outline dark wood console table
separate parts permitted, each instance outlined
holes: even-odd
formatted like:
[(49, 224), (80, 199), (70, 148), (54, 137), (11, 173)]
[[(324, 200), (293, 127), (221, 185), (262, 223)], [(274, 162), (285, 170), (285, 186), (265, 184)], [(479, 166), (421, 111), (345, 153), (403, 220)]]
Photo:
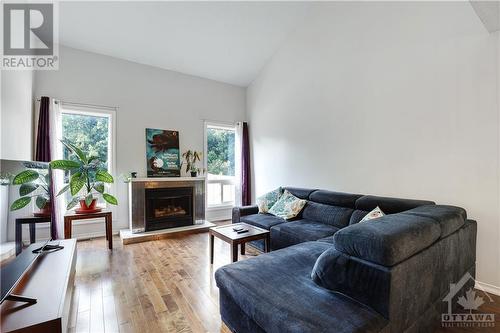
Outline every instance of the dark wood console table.
[(103, 210), (103, 211), (95, 213), (86, 213), (80, 214), (72, 211), (67, 213), (64, 218), (64, 233), (65, 239), (70, 239), (72, 236), (72, 222), (75, 220), (103, 218), (105, 219), (105, 226), (106, 240), (108, 240), (108, 247), (111, 251), (113, 247), (112, 242), (112, 211)]
[[(76, 239), (55, 241), (65, 248), (54, 252), (41, 254), (27, 271), (13, 291), (14, 294), (36, 298), (37, 303), (33, 304), (6, 300), (0, 305), (0, 332), (49, 332), (59, 333), (66, 332), (68, 323), (75, 276), (76, 258)], [(43, 243), (39, 243), (30, 246), (24, 251), (30, 251)]]
[(38, 217), (33, 216), (29, 217), (17, 218), (15, 221), (15, 238), (16, 256), (21, 253), (22, 247), (22, 224), (29, 224), (30, 244), (34, 243), (36, 240), (36, 229), (35, 224), (40, 223), (44, 223), (51, 222), (51, 216), (45, 217)]

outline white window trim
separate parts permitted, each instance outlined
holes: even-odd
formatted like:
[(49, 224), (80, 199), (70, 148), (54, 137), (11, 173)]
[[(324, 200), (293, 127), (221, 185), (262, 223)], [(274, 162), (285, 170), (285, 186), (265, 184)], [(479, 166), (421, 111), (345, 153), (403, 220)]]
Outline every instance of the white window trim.
[[(230, 209), (235, 206), (234, 202), (231, 204), (223, 203), (215, 205), (208, 205), (208, 184), (211, 182), (208, 178), (208, 171), (207, 152), (208, 148), (207, 137), (207, 127), (213, 127), (223, 129), (236, 131), (236, 123), (204, 120), (204, 127), (203, 131), (204, 135), (203, 165), (206, 172), (205, 191), (206, 195), (205, 202), (206, 211), (213, 211), (217, 210)], [(223, 183), (227, 182), (227, 184), (235, 184), (235, 181), (225, 180), (218, 180), (217, 183)]]
[[(111, 139), (111, 145), (108, 146), (108, 155), (112, 157), (108, 162), (108, 170), (114, 177), (114, 183), (109, 185), (111, 193), (116, 194), (116, 184), (118, 180), (116, 176), (116, 108), (112, 107), (96, 106), (88, 106), (77, 104), (62, 102), (58, 102), (61, 103), (60, 110), (61, 114), (80, 114), (93, 115), (98, 117), (102, 117), (104, 116), (111, 120), (108, 130), (108, 134)], [(116, 206), (106, 204), (106, 209), (110, 209), (114, 214), (116, 210)], [(57, 149), (59, 150), (63, 149), (62, 145), (59, 141)], [(62, 123), (58, 125), (62, 127)]]

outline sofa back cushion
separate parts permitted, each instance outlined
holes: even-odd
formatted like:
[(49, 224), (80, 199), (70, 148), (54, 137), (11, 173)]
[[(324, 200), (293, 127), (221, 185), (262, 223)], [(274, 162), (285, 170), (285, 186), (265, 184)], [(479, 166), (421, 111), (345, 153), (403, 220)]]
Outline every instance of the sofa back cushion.
[(356, 201), (364, 195), (352, 194), (348, 193), (338, 192), (323, 190), (316, 190), (309, 195), (309, 200), (318, 203), (354, 209)]
[(356, 201), (355, 205), (355, 209), (358, 210), (369, 212), (378, 206), (386, 214), (395, 214), (421, 206), (428, 205), (434, 205), (436, 202), (424, 200), (406, 199), (366, 195), (361, 197)]
[(309, 201), (306, 205), (302, 213), (302, 217), (309, 220), (316, 221), (321, 223), (326, 224), (340, 228), (346, 227), (349, 223), (350, 218), (353, 211), (353, 209), (344, 207), (327, 205)]
[(357, 210), (354, 210), (350, 218), (349, 225), (355, 224), (361, 221), (369, 212), (370, 211), (361, 210), (355, 209)]
[(315, 191), (315, 189), (302, 188), (294, 187), (283, 187), (283, 190), (287, 190), (292, 194), (300, 199), (303, 199), (308, 200), (311, 193)]
[(348, 225), (353, 211), (356, 200), (362, 196), (360, 195), (337, 192), (322, 190), (313, 191), (309, 196), (309, 200), (302, 214), (303, 218), (334, 226), (340, 228), (342, 228)]
[(405, 211), (404, 214), (425, 217), (432, 218), (437, 223), (438, 223), (441, 229), (441, 238), (446, 237), (460, 228), (464, 225), (467, 219), (467, 215), (466, 211), (462, 208), (454, 206), (442, 205), (436, 205), (430, 206), (428, 205), (415, 208), (411, 210)]
[(334, 245), (336, 249), (348, 255), (357, 257), (375, 263), (386, 266), (392, 266), (402, 261), (419, 252), (432, 244), (441, 237), (441, 228), (433, 218), (400, 213), (383, 216), (368, 223), (358, 223), (339, 230), (334, 236)]

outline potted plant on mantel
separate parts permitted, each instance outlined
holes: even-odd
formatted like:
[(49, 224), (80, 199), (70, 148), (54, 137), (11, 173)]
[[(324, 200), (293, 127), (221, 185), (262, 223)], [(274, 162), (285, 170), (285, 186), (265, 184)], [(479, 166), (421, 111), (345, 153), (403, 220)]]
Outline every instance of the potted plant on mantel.
[[(35, 204), (40, 210), (34, 213), (34, 216), (41, 217), (46, 217), (51, 215), (50, 189), (49, 185), (50, 181), (50, 177), (48, 173), (44, 175), (33, 169), (27, 169), (17, 174), (12, 180), (12, 185), (20, 185), (19, 190), (19, 194), (20, 198), (16, 200), (11, 204), (10, 209), (12, 211), (22, 209), (30, 203), (32, 198), (35, 198)], [(5, 179), (2, 177), (2, 185)]]
[(76, 156), (76, 161), (72, 160), (57, 160), (50, 162), (50, 166), (54, 169), (58, 169), (70, 172), (70, 180), (68, 185), (61, 189), (57, 195), (58, 196), (69, 190), (73, 198), (67, 205), (68, 211), (79, 203), (81, 207), (75, 210), (78, 213), (88, 213), (101, 211), (101, 209), (96, 207), (97, 198), (100, 194), (106, 202), (113, 205), (117, 205), (118, 203), (116, 198), (110, 194), (105, 192), (106, 188), (105, 184), (110, 184), (114, 182), (113, 176), (108, 173), (107, 169), (103, 167), (101, 161), (95, 156), (89, 156), (76, 146), (65, 140), (60, 141), (68, 148), (70, 152)]
[(182, 156), (185, 160), (186, 164), (186, 173), (190, 172), (190, 173), (192, 177), (196, 177), (198, 173), (199, 169), (195, 166), (197, 161), (201, 161), (201, 157), (202, 153), (196, 151), (188, 150), (182, 154)]

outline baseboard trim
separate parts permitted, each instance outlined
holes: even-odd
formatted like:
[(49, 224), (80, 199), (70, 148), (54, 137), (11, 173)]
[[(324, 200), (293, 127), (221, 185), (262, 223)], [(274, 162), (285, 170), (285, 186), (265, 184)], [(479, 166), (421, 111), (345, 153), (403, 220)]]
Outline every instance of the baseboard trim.
[(475, 280), (476, 286), (476, 288), (479, 287), (483, 289), (485, 291), (489, 293), (494, 294), (498, 296), (500, 296), (500, 287), (486, 283)]

